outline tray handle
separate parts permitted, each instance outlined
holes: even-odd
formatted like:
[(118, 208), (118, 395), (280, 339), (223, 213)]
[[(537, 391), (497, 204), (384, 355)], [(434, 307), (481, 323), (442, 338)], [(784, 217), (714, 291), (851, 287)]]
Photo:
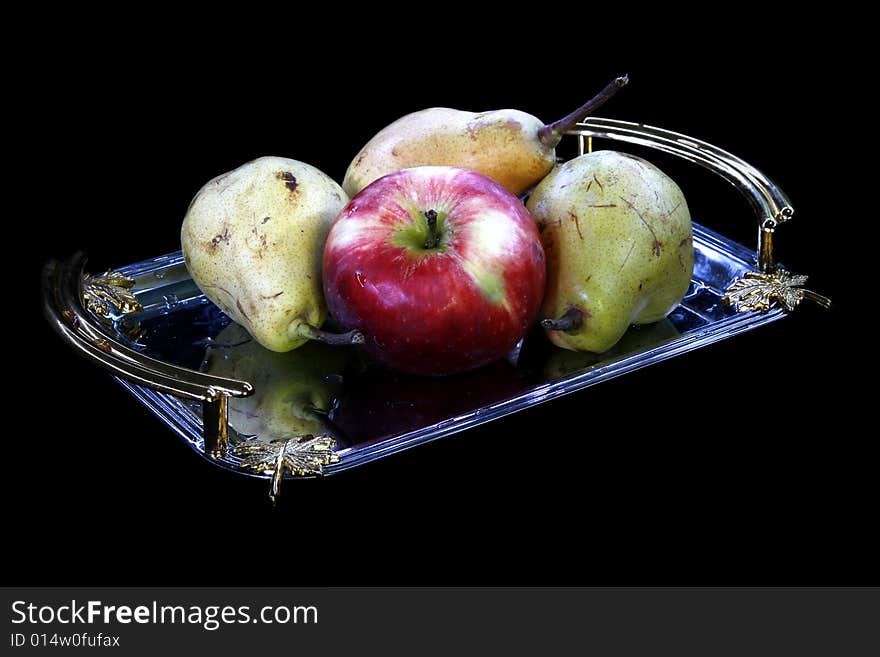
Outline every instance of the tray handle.
[(801, 287), (807, 280), (807, 276), (791, 274), (776, 263), (774, 255), (774, 240), (777, 227), (789, 221), (794, 216), (794, 210), (784, 192), (768, 177), (750, 164), (726, 151), (706, 142), (675, 132), (643, 124), (597, 117), (589, 117), (565, 134), (578, 136), (578, 155), (592, 151), (592, 138), (595, 137), (641, 145), (674, 155), (701, 166), (717, 174), (737, 188), (749, 201), (759, 219), (758, 240), (755, 259), (757, 271), (749, 272), (731, 284), (723, 300), (743, 311), (755, 310), (765, 312), (775, 305), (780, 305), (789, 311), (797, 307), (802, 299), (807, 298), (826, 308), (831, 306), (830, 299)]
[(44, 313), (52, 326), (64, 341), (81, 354), (118, 376), (135, 383), (183, 398), (202, 402), (205, 453), (214, 457), (222, 457), (228, 446), (228, 397), (244, 397), (253, 393), (253, 386), (247, 382), (215, 376), (170, 364), (147, 356), (119, 342), (100, 327), (99, 319), (109, 322), (114, 312), (120, 315), (140, 310), (137, 300), (125, 288), (134, 284), (132, 280), (111, 272), (98, 276), (88, 276), (84, 271), (86, 256), (78, 252), (68, 262), (51, 261), (45, 265), (42, 276), (42, 286)]

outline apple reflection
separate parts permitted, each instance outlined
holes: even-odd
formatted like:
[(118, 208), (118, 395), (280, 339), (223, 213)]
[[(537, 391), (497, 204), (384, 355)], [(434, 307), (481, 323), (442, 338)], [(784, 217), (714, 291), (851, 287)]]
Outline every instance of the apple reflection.
[(358, 443), (410, 432), (503, 400), (522, 391), (525, 387), (521, 372), (506, 360), (500, 360), (469, 372), (441, 377), (426, 377), (396, 372), (372, 363), (358, 376), (348, 380), (331, 414), (332, 421)]

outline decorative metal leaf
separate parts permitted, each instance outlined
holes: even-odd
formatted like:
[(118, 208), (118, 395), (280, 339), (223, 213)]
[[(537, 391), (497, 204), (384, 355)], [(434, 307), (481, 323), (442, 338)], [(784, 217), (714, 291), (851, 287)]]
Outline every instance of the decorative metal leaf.
[[(142, 306), (131, 290), (135, 283), (134, 279), (112, 271), (108, 271), (100, 275), (84, 275), (82, 282), (82, 301), (85, 308), (108, 329), (121, 331), (136, 341), (141, 335), (143, 331), (139, 324), (126, 319), (125, 315), (143, 310)], [(121, 317), (122, 321), (116, 322)]]
[(785, 309), (790, 312), (794, 310), (800, 302), (803, 297), (803, 291), (793, 287), (785, 287), (778, 290), (778, 298)]
[(88, 310), (95, 314), (104, 318), (108, 318), (142, 310), (141, 304), (130, 290), (136, 284), (133, 279), (112, 271), (108, 271), (101, 275), (87, 275), (83, 277), (82, 294), (84, 303)]
[(272, 474), (270, 496), (274, 503), (280, 492), (280, 483), (286, 470), (295, 476), (319, 475), (323, 474), (323, 466), (337, 462), (340, 458), (332, 451), (336, 443), (329, 435), (316, 436), (309, 434), (304, 436), (283, 440), (266, 441), (257, 439), (244, 442), (235, 447), (233, 453), (242, 458), (241, 468), (257, 474)]
[(788, 312), (793, 311), (805, 297), (813, 300), (825, 307), (830, 307), (830, 300), (815, 293), (802, 288), (809, 278), (804, 275), (793, 275), (780, 267), (771, 273), (749, 272), (729, 286), (722, 300), (726, 304), (735, 306), (739, 312), (752, 311), (766, 312), (778, 303)]
[(769, 298), (771, 287), (766, 281), (752, 279), (749, 272), (745, 277), (734, 282), (728, 289), (722, 300), (726, 303), (736, 306), (739, 311), (752, 310), (765, 311), (769, 309)]

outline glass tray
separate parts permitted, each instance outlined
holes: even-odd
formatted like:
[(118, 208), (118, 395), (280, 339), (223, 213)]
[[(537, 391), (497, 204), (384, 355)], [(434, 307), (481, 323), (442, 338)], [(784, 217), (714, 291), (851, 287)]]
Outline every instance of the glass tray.
[[(754, 252), (700, 225), (694, 225), (695, 268), (689, 291), (681, 304), (661, 323), (631, 328), (618, 345), (600, 356), (555, 348), (539, 330), (528, 335), (506, 359), (466, 374), (434, 378), (403, 375), (368, 362), (351, 347), (331, 347), (315, 344), (287, 354), (271, 353), (254, 343), (200, 292), (188, 276), (180, 252), (116, 269), (136, 281), (133, 290), (145, 310), (135, 316), (144, 332), (136, 342), (119, 333), (131, 346), (163, 361), (203, 371), (250, 380), (248, 369), (260, 376), (253, 396), (230, 400), (231, 445), (253, 436), (266, 439), (291, 437), (298, 429), (307, 434), (323, 419), (325, 429), (336, 441), (338, 462), (325, 466), (324, 475), (331, 475), (396, 452), (449, 435), (772, 322), (785, 315), (778, 307), (766, 313), (740, 313), (720, 300), (729, 285), (754, 267)], [(197, 451), (205, 456), (200, 404), (118, 378), (121, 384)], [(253, 417), (257, 413), (278, 416), (285, 412), (269, 406), (289, 404), (290, 425), (286, 427), (275, 418), (261, 423)], [(229, 456), (211, 462), (238, 470), (240, 459)], [(286, 399), (276, 389), (298, 378), (299, 382)], [(308, 407), (310, 398), (320, 398), (319, 409), (297, 408), (297, 397)], [(259, 360), (259, 367), (243, 363), (239, 360)], [(325, 416), (308, 420), (309, 410)]]
[(676, 133), (646, 125), (592, 117), (568, 133), (577, 137), (581, 154), (595, 137), (649, 147), (709, 169), (738, 189), (750, 201), (759, 225), (757, 250), (748, 248), (696, 223), (693, 229), (696, 268), (686, 297), (663, 322), (631, 329), (613, 349), (599, 356), (554, 348), (539, 328), (527, 335), (505, 359), (471, 372), (447, 377), (417, 377), (389, 371), (372, 362), (357, 348), (309, 344), (284, 355), (264, 350), (202, 295), (189, 277), (180, 252), (125, 266), (103, 275), (87, 276), (82, 253), (65, 263), (48, 262), (43, 274), (44, 308), (50, 322), (65, 342), (108, 371), (135, 397), (211, 463), (251, 476), (271, 477), (273, 498), (283, 477), (335, 474), (396, 452), (449, 435), (779, 320), (805, 297), (827, 306), (830, 301), (801, 287), (807, 277), (791, 275), (773, 261), (775, 228), (791, 219), (793, 210), (785, 194), (755, 167), (713, 145)]

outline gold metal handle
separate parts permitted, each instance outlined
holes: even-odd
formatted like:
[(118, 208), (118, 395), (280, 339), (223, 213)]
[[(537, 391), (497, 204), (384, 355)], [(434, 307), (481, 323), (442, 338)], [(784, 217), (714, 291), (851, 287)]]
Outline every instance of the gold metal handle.
[(78, 253), (65, 263), (51, 261), (44, 267), (42, 281), (44, 312), (50, 323), (63, 340), (81, 354), (118, 376), (135, 383), (183, 398), (200, 401), (203, 409), (203, 434), (206, 454), (218, 457), (226, 452), (228, 432), (227, 399), (253, 394), (253, 387), (250, 383), (211, 375), (167, 363), (142, 354), (113, 338), (111, 333), (102, 329), (99, 319), (111, 315), (109, 305), (121, 312), (130, 312), (138, 308), (136, 299), (126, 291), (127, 279), (117, 274), (108, 273), (97, 277), (84, 274), (85, 254)]
[(786, 194), (765, 174), (740, 158), (709, 143), (675, 132), (642, 124), (590, 116), (566, 134), (578, 136), (578, 154), (583, 154), (588, 147), (591, 151), (593, 137), (636, 144), (674, 155), (699, 165), (715, 173), (735, 186), (749, 201), (758, 216), (758, 243), (756, 251), (756, 272), (750, 272), (730, 286), (723, 300), (743, 311), (752, 310), (765, 311), (777, 304), (792, 311), (805, 297), (827, 308), (832, 304), (826, 297), (802, 288), (808, 278), (790, 274), (775, 263), (774, 242), (777, 227), (791, 219), (795, 212)]

